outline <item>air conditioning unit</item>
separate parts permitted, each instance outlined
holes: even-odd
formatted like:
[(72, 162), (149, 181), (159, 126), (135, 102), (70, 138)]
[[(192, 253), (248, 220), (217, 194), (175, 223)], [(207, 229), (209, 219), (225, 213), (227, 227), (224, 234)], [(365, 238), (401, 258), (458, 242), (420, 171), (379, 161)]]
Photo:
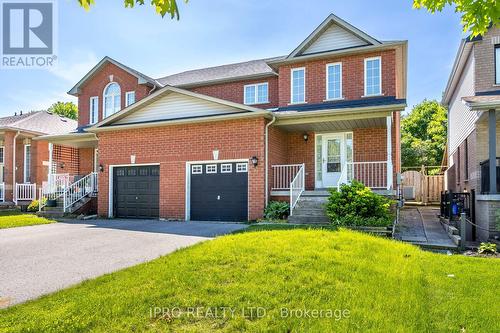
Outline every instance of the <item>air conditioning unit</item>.
[(403, 198), (406, 200), (414, 200), (415, 198), (415, 186), (403, 186)]

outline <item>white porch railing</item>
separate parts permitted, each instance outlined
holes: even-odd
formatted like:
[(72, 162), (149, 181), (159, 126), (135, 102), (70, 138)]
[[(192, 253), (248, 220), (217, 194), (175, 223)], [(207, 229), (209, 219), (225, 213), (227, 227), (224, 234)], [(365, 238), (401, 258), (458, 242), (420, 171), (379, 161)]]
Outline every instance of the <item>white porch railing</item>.
[(372, 162), (347, 162), (343, 172), (343, 174), (345, 169), (344, 177), (341, 176), (341, 183), (349, 182), (354, 179), (361, 182), (366, 186), (372, 189), (389, 189), (388, 180), (388, 161), (374, 161)]
[(273, 177), (272, 190), (290, 190), (290, 185), (296, 176), (303, 164), (291, 164), (289, 165), (272, 165)]
[(0, 184), (0, 202), (4, 202), (5, 200), (5, 183), (3, 182), (1, 183)]
[(304, 192), (305, 188), (305, 165), (301, 164), (299, 169), (297, 173), (291, 182), (289, 186), (290, 188), (290, 216), (294, 215), (293, 214), (293, 210), (303, 192)]
[(89, 174), (77, 181), (67, 187), (63, 194), (63, 202), (64, 206), (63, 211), (65, 212), (74, 204), (86, 196), (97, 191), (98, 186), (97, 181), (98, 177), (96, 172), (94, 172)]
[(28, 183), (18, 184), (16, 182), (15, 191), (15, 199), (14, 201), (17, 206), (18, 201), (31, 201), (36, 199), (36, 184), (32, 184)]

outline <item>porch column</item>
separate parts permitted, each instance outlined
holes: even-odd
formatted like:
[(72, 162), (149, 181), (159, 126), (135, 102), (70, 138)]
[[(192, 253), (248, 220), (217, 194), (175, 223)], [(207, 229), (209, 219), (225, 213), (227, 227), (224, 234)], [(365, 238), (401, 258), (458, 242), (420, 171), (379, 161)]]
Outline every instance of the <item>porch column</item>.
[(386, 117), (387, 127), (387, 190), (391, 190), (393, 186), (393, 174), (392, 153), (392, 115)]
[(496, 167), (496, 113), (495, 109), (488, 110), (488, 123), (489, 145), (489, 171), (490, 189), (489, 194), (497, 194), (497, 190)]

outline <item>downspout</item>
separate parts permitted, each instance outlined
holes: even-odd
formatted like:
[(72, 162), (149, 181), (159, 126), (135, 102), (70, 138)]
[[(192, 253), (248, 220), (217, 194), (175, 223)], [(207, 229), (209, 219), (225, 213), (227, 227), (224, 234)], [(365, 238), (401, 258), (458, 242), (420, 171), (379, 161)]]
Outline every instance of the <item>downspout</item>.
[(13, 188), (13, 199), (16, 203), (17, 205), (16, 188), (16, 148), (17, 150), (16, 144), (16, 140), (19, 135), (20, 135), (20, 130), (19, 132), (18, 130), (13, 139), (13, 161), (12, 168), (13, 180), (12, 184)]
[(276, 121), (276, 117), (272, 114), (272, 119), (265, 127), (265, 202), (266, 208), (269, 201), (269, 186), (268, 188), (269, 178), (268, 172), (269, 170), (268, 155), (268, 151), (269, 143), (268, 145), (269, 127)]

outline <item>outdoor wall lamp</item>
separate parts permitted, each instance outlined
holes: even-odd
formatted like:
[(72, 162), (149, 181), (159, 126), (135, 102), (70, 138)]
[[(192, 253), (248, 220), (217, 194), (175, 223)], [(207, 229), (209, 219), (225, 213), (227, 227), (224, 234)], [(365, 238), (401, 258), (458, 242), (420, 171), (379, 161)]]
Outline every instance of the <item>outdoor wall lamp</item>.
[(64, 169), (65, 165), (65, 162), (61, 162), (60, 164), (60, 168), (63, 169)]
[(254, 157), (251, 157), (251, 161), (254, 167), (256, 167), (258, 164), (258, 158), (256, 156), (252, 156)]
[(307, 142), (309, 137), (308, 133), (304, 133), (303, 136), (304, 141)]
[(104, 166), (101, 164), (99, 164), (99, 170), (101, 173), (104, 172)]

